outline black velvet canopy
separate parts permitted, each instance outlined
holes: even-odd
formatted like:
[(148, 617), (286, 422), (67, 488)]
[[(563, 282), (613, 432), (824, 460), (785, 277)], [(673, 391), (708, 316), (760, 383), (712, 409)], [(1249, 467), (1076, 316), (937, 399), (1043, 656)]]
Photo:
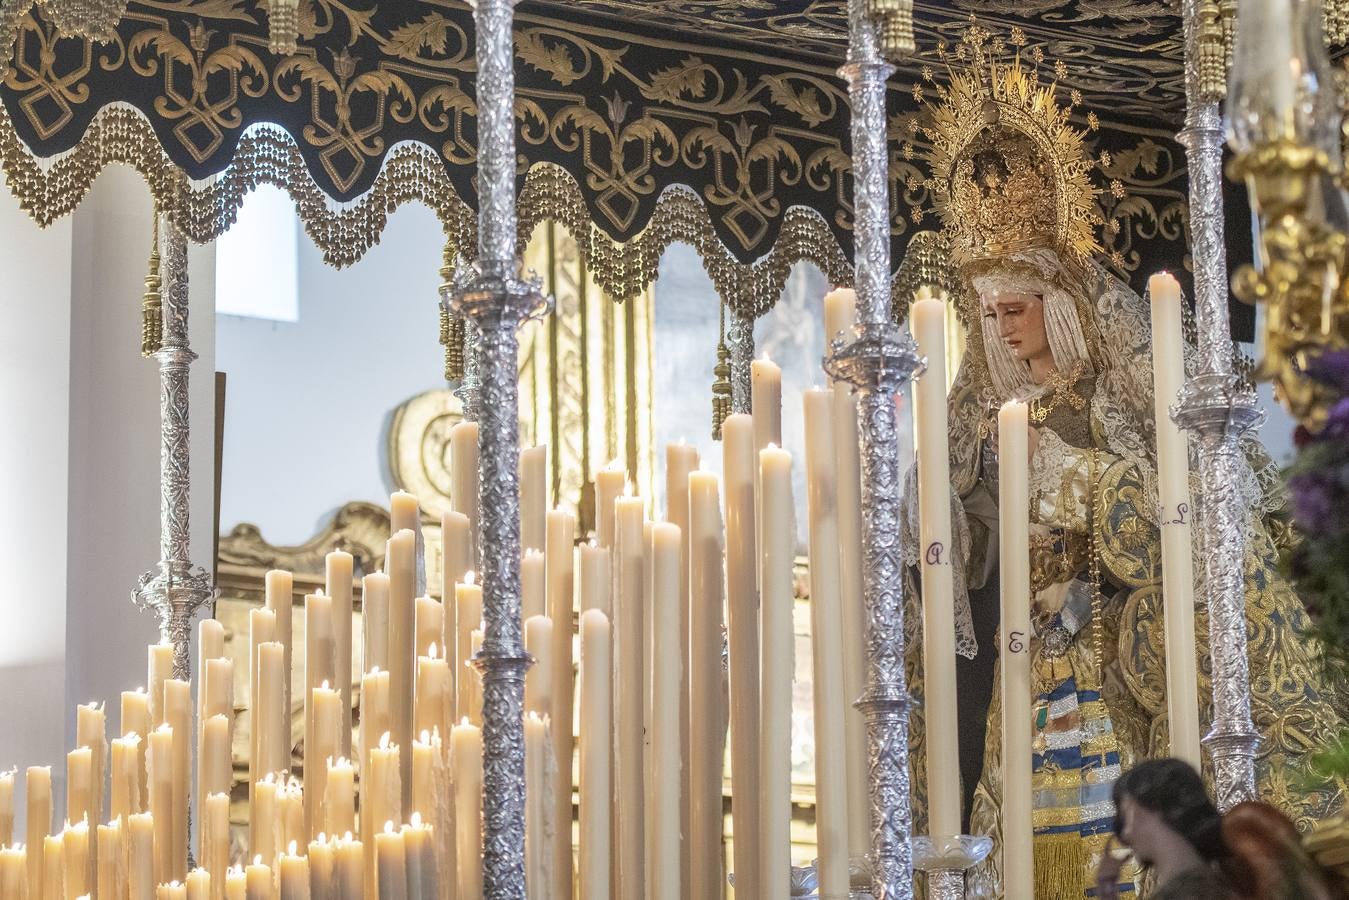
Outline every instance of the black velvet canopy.
[[(453, 243), (466, 250), (473, 230), (476, 118), (472, 10), (458, 0), (300, 0), (299, 52), (282, 58), (268, 52), (268, 14), (255, 0), (148, 0), (132, 2), (113, 39), (101, 44), (61, 34), (24, 2), (0, 2), (15, 38), (0, 92), (0, 153), (11, 187), (41, 222), (69, 210), (102, 164), (119, 159), (142, 169), (161, 203), (199, 240), (227, 227), (243, 194), (258, 182), (279, 182), (296, 197), (311, 233), (334, 262), (350, 262), (373, 242), (391, 208), (415, 198), (436, 208)], [(693, 240), (727, 285), (739, 277), (759, 299), (732, 298), (760, 313), (791, 262), (812, 258), (838, 282), (850, 279), (852, 210), (846, 86), (836, 71), (846, 51), (845, 0), (528, 0), (516, 9), (517, 117), (523, 220), (553, 218), (597, 232), (587, 244), (596, 258), (646, 236), (641, 263), (609, 260), (612, 287), (642, 281), (663, 240)], [(897, 267), (913, 232), (939, 226), (927, 208), (921, 148), (905, 153), (906, 125), (919, 108), (913, 90), (939, 41), (954, 43), (972, 13), (995, 32), (1017, 25), (1052, 58), (1068, 65), (1060, 89), (1078, 91), (1101, 124), (1088, 138), (1095, 152), (1108, 151), (1104, 174), (1125, 187), (1124, 197), (1102, 191), (1103, 218), (1119, 225), (1101, 236), (1113, 266), (1137, 283), (1155, 268), (1185, 267), (1186, 183), (1184, 155), (1174, 138), (1185, 114), (1178, 8), (1155, 2), (953, 0), (914, 4), (919, 56), (906, 62), (891, 80), (893, 256)], [(1250, 259), (1249, 215), (1243, 194), (1228, 195), (1229, 243), (1234, 264)], [(1238, 307), (1233, 331), (1250, 335), (1250, 311)], [(40, 160), (66, 154), (56, 168)]]

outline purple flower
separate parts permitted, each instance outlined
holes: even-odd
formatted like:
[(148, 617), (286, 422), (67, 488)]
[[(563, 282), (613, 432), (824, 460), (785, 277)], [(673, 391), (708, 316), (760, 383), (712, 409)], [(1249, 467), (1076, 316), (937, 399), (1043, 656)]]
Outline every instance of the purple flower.
[(1295, 475), (1288, 481), (1292, 496), (1294, 517), (1303, 532), (1310, 535), (1324, 533), (1329, 525), (1334, 522), (1333, 512), (1342, 501), (1342, 491), (1339, 480), (1333, 472), (1315, 471)]
[(1342, 349), (1324, 352), (1310, 359), (1306, 364), (1305, 370), (1308, 377), (1335, 388), (1345, 394), (1349, 394), (1349, 350)]

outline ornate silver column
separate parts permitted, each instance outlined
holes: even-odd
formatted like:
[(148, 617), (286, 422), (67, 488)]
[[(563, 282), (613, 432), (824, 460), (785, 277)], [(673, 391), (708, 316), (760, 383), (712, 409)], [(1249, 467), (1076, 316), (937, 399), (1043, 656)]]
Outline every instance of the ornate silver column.
[(849, 0), (849, 46), (846, 64), (839, 70), (849, 85), (855, 214), (855, 280), (858, 299), (858, 321), (852, 341), (836, 340), (824, 366), (830, 376), (853, 385), (858, 396), (861, 449), (863, 528), (863, 587), (867, 612), (864, 635), (867, 657), (867, 687), (857, 703), (867, 720), (872, 836), (873, 896), (890, 900), (910, 900), (913, 895), (910, 794), (908, 751), (908, 697), (904, 667), (903, 607), (900, 587), (902, 560), (899, 540), (900, 492), (895, 393), (922, 368), (911, 338), (890, 321), (890, 248), (885, 101), (887, 77), (895, 70), (879, 54), (877, 25), (868, 18), (867, 0)]
[(1243, 388), (1233, 369), (1233, 348), (1230, 330), (1222, 196), (1222, 151), (1224, 136), (1218, 100), (1205, 96), (1199, 85), (1200, 0), (1182, 0), (1186, 52), (1187, 123), (1177, 137), (1188, 153), (1191, 242), (1194, 272), (1199, 359), (1196, 375), (1186, 384), (1172, 413), (1177, 424), (1191, 432), (1196, 440), (1201, 487), (1198, 502), (1204, 571), (1204, 598), (1208, 603), (1214, 713), (1213, 728), (1204, 740), (1212, 759), (1219, 808), (1225, 810), (1240, 802), (1255, 799), (1255, 752), (1259, 739), (1252, 722), (1244, 591), (1244, 562), (1247, 549), (1246, 510), (1240, 490), (1249, 477), (1248, 466), (1239, 444), (1241, 437), (1263, 419), (1253, 393)]
[(752, 412), (751, 401), (751, 377), (750, 370), (754, 352), (753, 319), (745, 316), (731, 307), (726, 336), (726, 341), (731, 351), (731, 380), (732, 393), (731, 412), (737, 414), (748, 414)]
[(477, 351), (481, 534), (480, 564), (483, 588), (484, 640), (474, 662), (483, 678), (483, 883), (485, 896), (497, 900), (525, 900), (525, 758), (523, 724), (524, 677), (532, 660), (522, 647), (518, 451), (518, 328), (523, 321), (548, 309), (537, 279), (521, 279), (517, 244), (512, 17), (514, 0), (479, 0), (474, 7), (479, 117), (478, 177), (479, 195), (479, 259), (464, 275), (452, 300), (454, 311), (470, 319), (470, 332), (478, 331)]
[(190, 363), (198, 357), (190, 350), (188, 326), (189, 298), (186, 237), (165, 215), (161, 220), (164, 293), (162, 304), (162, 342), (154, 356), (159, 362), (161, 435), (160, 488), (160, 561), (141, 576), (131, 598), (138, 607), (157, 613), (160, 627), (160, 642), (174, 645), (173, 678), (191, 680), (189, 657), (191, 621), (196, 610), (213, 597), (214, 590), (210, 574), (200, 568), (193, 569), (190, 554), (189, 506), (190, 502), (190, 431), (188, 381)]

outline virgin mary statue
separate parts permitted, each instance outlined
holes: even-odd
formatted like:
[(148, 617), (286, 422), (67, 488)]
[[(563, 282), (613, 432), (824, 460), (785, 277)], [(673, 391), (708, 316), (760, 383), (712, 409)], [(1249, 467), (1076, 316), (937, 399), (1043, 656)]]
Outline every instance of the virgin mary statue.
[[(1094, 260), (1096, 205), (1082, 133), (1069, 125), (1069, 112), (1039, 80), (1037, 53), (1027, 63), (1015, 37), (1009, 50), (973, 27), (922, 132), (931, 143), (932, 190), (952, 265), (947, 283), (967, 330), (967, 348), (948, 399), (960, 645), (972, 650), (971, 629), (995, 627), (998, 606), (996, 409), (1009, 398), (1028, 400), (1031, 425), (1032, 727), (1033, 815), (1036, 900), (1094, 895), (1094, 870), (1112, 827), (1111, 786), (1120, 773), (1141, 759), (1168, 755), (1150, 320), (1146, 302)], [(1303, 606), (1278, 572), (1273, 526), (1283, 503), (1276, 471), (1257, 442), (1244, 447), (1250, 466), (1242, 490), (1249, 512), (1245, 576), (1253, 716), (1261, 738), (1257, 768), (1259, 792), (1303, 825), (1340, 809), (1340, 786), (1304, 787), (1311, 752), (1329, 741), (1336, 728), (1335, 699), (1320, 681)], [(969, 810), (969, 833), (1000, 836), (1000, 706), (995, 665), (982, 762)], [(1211, 720), (1207, 617), (1200, 590), (1196, 619), (1202, 720)], [(970, 896), (999, 896), (999, 853), (970, 877)], [(915, 718), (915, 804), (921, 829), (924, 803), (921, 714)], [(910, 491), (906, 528), (916, 535), (916, 491)], [(916, 590), (909, 593), (911, 622), (922, 614)]]

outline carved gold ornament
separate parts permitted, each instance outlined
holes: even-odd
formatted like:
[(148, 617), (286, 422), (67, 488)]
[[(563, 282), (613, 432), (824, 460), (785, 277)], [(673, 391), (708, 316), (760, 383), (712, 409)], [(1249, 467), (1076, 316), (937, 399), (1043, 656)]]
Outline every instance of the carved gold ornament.
[(919, 129), (931, 144), (926, 156), (932, 172), (929, 184), (933, 205), (947, 232), (956, 261), (962, 264), (1031, 249), (1053, 249), (1062, 259), (1080, 262), (1102, 250), (1095, 231), (1103, 223), (1096, 203), (1100, 192), (1089, 176), (1095, 165), (1086, 148), (1084, 131), (1071, 124), (1071, 116), (1081, 97), (1074, 90), (1065, 106), (1056, 99), (1058, 84), (1067, 74), (1062, 61), (1054, 65), (1054, 80), (1042, 82), (1043, 53), (1039, 46), (1026, 51), (1024, 34), (1014, 28), (1010, 40), (996, 38), (973, 20), (954, 49), (939, 44), (937, 54), (949, 74), (945, 84), (938, 82), (930, 66), (922, 72), (926, 83), (915, 86), (915, 95), (927, 112), (927, 122)]

